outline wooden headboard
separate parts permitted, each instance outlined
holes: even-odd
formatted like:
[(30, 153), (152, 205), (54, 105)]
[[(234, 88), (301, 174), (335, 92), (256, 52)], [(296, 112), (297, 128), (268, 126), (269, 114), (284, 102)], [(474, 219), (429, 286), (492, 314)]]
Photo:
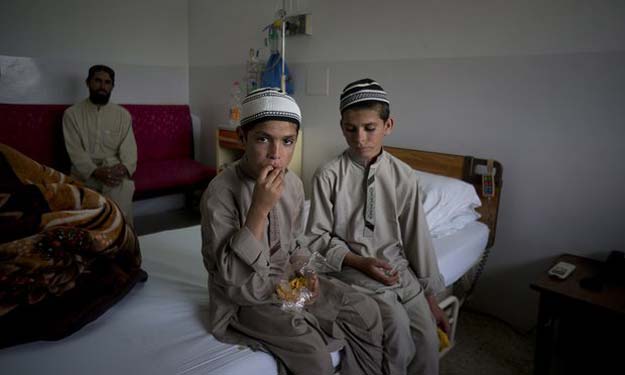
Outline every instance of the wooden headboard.
[(474, 185), (483, 205), (476, 210), (481, 214), (480, 221), (488, 225), (490, 231), (487, 249), (493, 246), (495, 240), (499, 205), (503, 180), (502, 181), (503, 170), (502, 165), (497, 161), (493, 162), (495, 173), (495, 197), (491, 198), (482, 196), (482, 175), (478, 173), (478, 168), (486, 172), (488, 160), (473, 157), (417, 150), (414, 150), (385, 146), (384, 149), (401, 160), (408, 164), (415, 169), (427, 172), (460, 179)]

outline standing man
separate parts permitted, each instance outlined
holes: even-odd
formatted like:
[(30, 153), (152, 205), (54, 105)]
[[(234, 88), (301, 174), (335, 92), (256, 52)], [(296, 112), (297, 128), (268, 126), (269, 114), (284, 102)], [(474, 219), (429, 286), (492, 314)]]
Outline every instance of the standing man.
[(128, 222), (133, 223), (132, 200), (134, 192), (134, 183), (131, 178), (136, 169), (137, 157), (137, 149), (133, 131), (131, 117), (127, 110), (118, 105), (108, 102), (115, 83), (115, 73), (110, 67), (103, 65), (94, 65), (89, 70), (86, 82), (90, 94), (88, 98), (72, 106), (65, 111), (63, 118), (63, 130), (66, 148), (72, 163), (71, 174), (84, 182), (89, 187), (100, 192), (114, 200), (124, 213)]

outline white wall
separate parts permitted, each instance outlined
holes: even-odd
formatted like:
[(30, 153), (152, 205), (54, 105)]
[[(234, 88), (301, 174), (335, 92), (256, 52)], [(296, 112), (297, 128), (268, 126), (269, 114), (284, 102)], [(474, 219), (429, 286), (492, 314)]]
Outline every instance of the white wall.
[[(304, 181), (307, 186), (315, 168), (345, 148), (338, 129), (338, 96), (347, 82), (367, 76), (377, 79), (390, 94), (397, 127), (386, 143), (391, 145), (498, 159), (504, 165), (504, 186), (496, 244), (471, 305), (501, 317), (519, 327), (528, 329), (535, 321), (537, 294), (529, 289), (529, 283), (546, 268), (553, 257), (565, 251), (604, 259), (610, 249), (625, 249), (625, 225), (621, 217), (625, 207), (622, 191), (625, 183), (625, 164), (621, 163), (625, 132), (625, 22), (625, 3), (618, 1), (471, 1), (349, 1), (299, 1), (312, 12), (313, 35), (287, 38), (287, 61), (295, 76), (296, 97), (303, 110), (304, 149)], [(261, 46), (263, 36), (260, 30), (271, 21), (280, 1), (233, 0), (227, 3), (189, 0), (190, 97), (192, 109), (202, 117), (204, 150), (201, 158), (214, 164), (214, 133), (216, 125), (225, 121), (229, 84), (243, 76), (247, 49)], [(328, 96), (307, 95), (307, 75), (316, 83), (327, 69), (330, 79)]]
[(0, 9), (0, 102), (25, 103), (71, 103), (89, 95), (84, 83), (89, 66), (98, 63), (110, 65), (116, 72), (116, 86), (113, 92), (112, 100), (119, 103), (158, 103), (181, 104), (188, 103), (188, 29), (187, 2), (172, 0), (115, 0), (104, 2), (93, 0), (3, 0)]
[(265, 34), (261, 31), (265, 26), (273, 21), (275, 12), (282, 5), (282, 0), (240, 1), (214, 1), (188, 0), (189, 20), (189, 80), (190, 102), (192, 112), (200, 116), (203, 126), (200, 143), (206, 145), (200, 151), (200, 160), (215, 166), (215, 131), (219, 124), (227, 124), (227, 110), (230, 90), (233, 81), (243, 79), (245, 72), (245, 63), (250, 48), (261, 48)]

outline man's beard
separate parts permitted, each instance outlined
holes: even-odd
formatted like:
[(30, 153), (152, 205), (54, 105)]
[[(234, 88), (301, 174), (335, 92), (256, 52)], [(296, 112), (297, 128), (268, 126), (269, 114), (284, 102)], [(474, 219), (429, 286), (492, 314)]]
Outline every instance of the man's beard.
[(90, 96), (89, 98), (92, 103), (98, 105), (103, 105), (107, 104), (110, 98), (111, 93), (104, 94), (104, 93), (96, 91), (92, 91), (90, 92)]

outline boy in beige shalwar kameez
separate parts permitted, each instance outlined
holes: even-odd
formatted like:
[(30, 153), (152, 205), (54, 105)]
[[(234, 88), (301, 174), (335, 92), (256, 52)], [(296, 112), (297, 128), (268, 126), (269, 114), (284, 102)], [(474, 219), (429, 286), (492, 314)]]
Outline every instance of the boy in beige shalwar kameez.
[(387, 374), (438, 374), (438, 338), (436, 330), (437, 322), (445, 332), (450, 328), (445, 315), (439, 308), (435, 296), (443, 286), (421, 202), (416, 176), (411, 167), (384, 151), (382, 145), (384, 136), (390, 134), (394, 124), (389, 115), (389, 101), (381, 86), (368, 78), (348, 85), (341, 96), (341, 129), (350, 148), (340, 156), (319, 169), (314, 176), (311, 210), (306, 232), (310, 240), (309, 249), (318, 251), (325, 256), (330, 264), (341, 271), (330, 274), (372, 296), (379, 305), (384, 325), (384, 369)]
[(303, 208), (304, 198), (301, 180), (286, 169), (292, 157), (300, 122), (300, 110), (293, 99), (274, 89), (261, 89), (252, 93), (243, 101), (241, 126), (238, 133), (245, 146), (245, 154), (240, 161), (227, 168), (210, 183), (202, 198), (202, 252), (209, 279), (208, 285), (210, 297), (209, 324), (211, 333), (220, 341), (247, 345), (255, 349), (267, 350), (277, 357), (282, 372), (316, 375), (334, 373), (330, 353), (341, 349), (340, 374), (382, 374), (382, 326), (378, 308), (373, 300), (343, 283), (319, 275), (312, 288), (317, 298), (301, 312), (284, 312), (275, 292), (276, 282), (283, 275), (291, 257), (309, 253), (300, 246), (297, 239), (303, 233)]

